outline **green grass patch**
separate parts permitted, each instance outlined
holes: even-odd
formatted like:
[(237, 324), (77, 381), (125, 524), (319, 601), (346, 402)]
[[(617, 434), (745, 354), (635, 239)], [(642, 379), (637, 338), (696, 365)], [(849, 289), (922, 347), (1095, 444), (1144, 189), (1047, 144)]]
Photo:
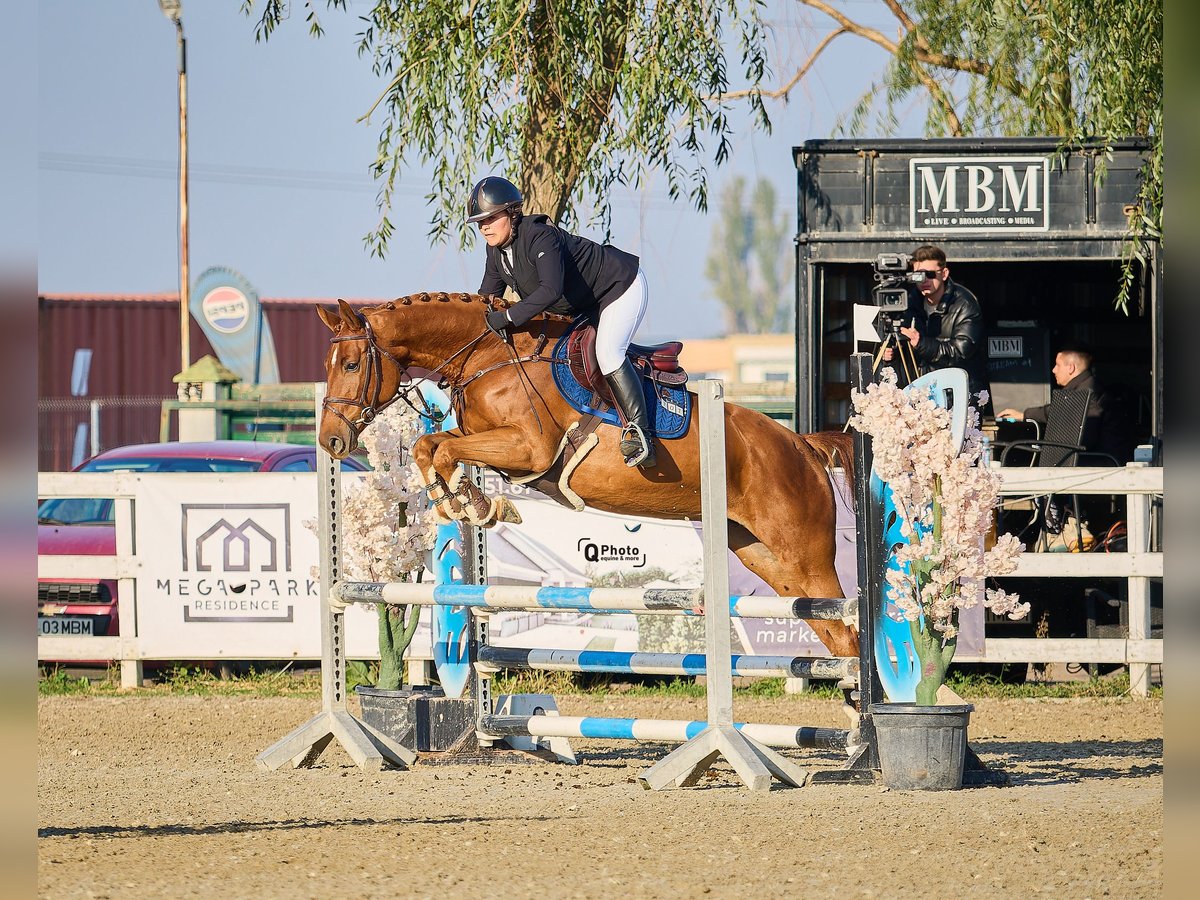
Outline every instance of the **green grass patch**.
[[(1078, 681), (1046, 682), (1030, 680), (1022, 684), (1009, 684), (991, 676), (956, 673), (946, 682), (953, 690), (965, 699), (987, 698), (1008, 699), (1106, 698), (1119, 698), (1129, 694), (1130, 687), (1129, 676), (1125, 671), (1107, 676), (1096, 677)], [(1155, 699), (1163, 699), (1163, 688), (1158, 686), (1150, 688), (1149, 697)]]
[(147, 675), (142, 687), (134, 690), (121, 688), (119, 667), (113, 666), (104, 672), (97, 672), (95, 677), (69, 675), (59, 667), (41, 667), (38, 688), (40, 696), (66, 695), (87, 696), (248, 696), (263, 697), (294, 696), (319, 697), (321, 688), (319, 672), (293, 673), (289, 665), (260, 671), (253, 667), (242, 673), (223, 679), (216, 670), (199, 667), (178, 666), (161, 669)]
[(54, 696), (86, 694), (90, 692), (91, 681), (85, 676), (76, 677), (70, 675), (64, 670), (59, 667), (43, 667), (40, 672), (38, 687), (39, 696)]
[[(71, 674), (56, 665), (39, 668), (38, 696), (189, 696), (320, 697), (321, 687), (319, 671), (293, 672), (290, 664), (258, 670), (253, 668), (226, 679), (210, 668), (178, 666), (155, 671), (142, 688), (132, 691), (120, 688), (120, 670), (116, 665), (91, 677)], [(639, 680), (611, 674), (555, 671), (516, 671), (499, 673), (493, 681), (493, 694), (540, 693), (558, 695), (705, 698), (707, 688), (690, 677), (647, 676)], [(968, 673), (953, 671), (947, 685), (965, 699), (1002, 699), (1119, 698), (1129, 694), (1129, 677), (1123, 672), (1086, 680), (1048, 683), (1031, 680), (1023, 684), (1005, 683), (995, 676)], [(808, 689), (800, 695), (786, 694), (784, 678), (735, 679), (734, 698), (778, 699), (793, 697), (839, 700), (843, 694), (834, 681), (810, 681)], [(349, 692), (358, 684), (373, 684), (377, 675), (378, 662), (349, 661), (345, 678)], [(1162, 700), (1163, 687), (1152, 687), (1150, 698)]]

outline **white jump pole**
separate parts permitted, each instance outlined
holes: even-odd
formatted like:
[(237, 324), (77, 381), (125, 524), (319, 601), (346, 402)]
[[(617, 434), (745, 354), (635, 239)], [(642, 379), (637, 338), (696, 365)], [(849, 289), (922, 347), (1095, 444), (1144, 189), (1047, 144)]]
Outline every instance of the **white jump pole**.
[(705, 729), (640, 775), (639, 782), (649, 790), (691, 786), (698, 781), (718, 757), (724, 757), (751, 790), (768, 791), (773, 777), (795, 787), (804, 785), (806, 772), (773, 750), (734, 728), (733, 714), (729, 605), (720, 600), (729, 596), (727, 545), (728, 532), (725, 445), (725, 415), (722, 382), (706, 379), (699, 384), (697, 409), (701, 452), (701, 496), (703, 531), (705, 596), (717, 600), (705, 605), (708, 723)]
[[(320, 550), (320, 603), (322, 666), (322, 709), (317, 715), (259, 754), (255, 761), (260, 770), (275, 770), (290, 760), (295, 768), (312, 766), (330, 741), (336, 738), (361, 769), (380, 772), (385, 761), (398, 765), (410, 765), (417, 759), (416, 754), (352, 715), (347, 707), (344, 611), (330, 608), (330, 592), (341, 577), (341, 465), (317, 443), (317, 465)], [(316, 419), (319, 428), (326, 385), (317, 383), (315, 393)]]

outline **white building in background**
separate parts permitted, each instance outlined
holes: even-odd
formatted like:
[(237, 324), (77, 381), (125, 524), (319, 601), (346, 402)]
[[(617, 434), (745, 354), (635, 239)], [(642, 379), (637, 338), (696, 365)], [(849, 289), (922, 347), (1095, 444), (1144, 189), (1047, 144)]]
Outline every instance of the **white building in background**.
[(789, 334), (766, 334), (762, 335), (730, 335), (725, 338), (686, 340), (679, 360), (693, 382), (708, 378), (720, 379), (725, 383), (727, 399), (758, 410), (790, 425), (794, 410), (795, 382), (795, 338)]

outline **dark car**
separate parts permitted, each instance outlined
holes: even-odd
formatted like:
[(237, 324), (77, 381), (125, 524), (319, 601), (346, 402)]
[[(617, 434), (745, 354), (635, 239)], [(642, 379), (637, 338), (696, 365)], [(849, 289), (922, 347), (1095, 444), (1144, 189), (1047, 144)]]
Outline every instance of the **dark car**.
[[(86, 472), (304, 472), (316, 470), (315, 447), (295, 444), (225, 440), (204, 442), (170, 442), (124, 446), (107, 450), (80, 465), (75, 471)], [(116, 583), (110, 580), (38, 580), (38, 635), (112, 636), (118, 634)], [(111, 498), (61, 498), (45, 500), (38, 506), (38, 555), (114, 556), (116, 552), (114, 502)], [(343, 471), (366, 471), (366, 464), (354, 456), (342, 461)]]

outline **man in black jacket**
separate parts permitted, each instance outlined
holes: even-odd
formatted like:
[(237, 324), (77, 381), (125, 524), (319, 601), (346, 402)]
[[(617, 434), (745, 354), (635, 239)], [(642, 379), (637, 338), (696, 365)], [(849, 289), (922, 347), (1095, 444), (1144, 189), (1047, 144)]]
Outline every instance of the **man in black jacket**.
[(647, 405), (639, 377), (625, 353), (646, 311), (648, 288), (637, 257), (610, 245), (602, 245), (556, 228), (545, 215), (523, 215), (523, 197), (517, 187), (505, 179), (490, 175), (476, 184), (469, 198), (467, 222), (477, 223), (487, 244), (485, 269), (479, 294), (501, 296), (506, 286), (512, 288), (522, 301), (505, 310), (493, 310), (487, 317), (488, 327), (505, 337), (508, 329), (521, 327), (537, 315), (547, 311), (572, 316), (586, 315), (596, 326), (596, 356), (624, 423), (620, 449), (627, 465), (650, 469), (656, 465)]
[[(1080, 444), (1087, 450), (1111, 455), (1118, 463), (1128, 462), (1132, 457), (1132, 442), (1128, 412), (1119, 396), (1106, 390), (1097, 380), (1092, 370), (1093, 357), (1091, 353), (1079, 347), (1066, 347), (1057, 353), (1052, 373), (1057, 386), (1065, 391), (1092, 390)], [(1037, 422), (1044, 432), (1050, 408), (1048, 404), (1020, 411), (1012, 408), (1001, 410), (997, 418)], [(1082, 463), (1092, 465), (1110, 465), (1110, 461), (1085, 458)]]
[[(900, 326), (899, 332), (909, 343), (921, 374), (944, 368), (962, 368), (968, 373), (969, 390), (973, 397), (986, 390), (990, 393), (986, 364), (986, 330), (980, 303), (972, 292), (951, 280), (944, 250), (936, 246), (924, 245), (915, 250), (912, 256), (913, 271), (924, 273), (924, 280), (917, 285), (919, 293), (912, 292), (904, 319), (909, 324)], [(988, 401), (979, 406), (981, 416), (991, 415), (992, 406), (990, 395)], [(885, 361), (892, 360), (893, 352), (889, 347), (882, 356)]]
[[(1091, 369), (1093, 358), (1091, 353), (1079, 346), (1066, 346), (1057, 353), (1052, 373), (1056, 384), (1063, 391), (1092, 391), (1080, 443), (1086, 450), (1106, 454), (1112, 458), (1082, 456), (1076, 464), (1102, 466), (1128, 462), (1132, 457), (1133, 443), (1130, 414), (1119, 392), (1109, 392), (1099, 383)], [(1079, 497), (1082, 517), (1093, 533), (1100, 534), (1123, 515), (1123, 500), (1105, 495)], [(1044, 433), (1051, 409), (1051, 404), (1020, 410), (1009, 408), (1001, 410), (997, 418), (1037, 422)], [(1050, 498), (1045, 507), (1046, 530), (1052, 534), (1060, 534), (1066, 521), (1066, 512), (1059, 498)]]

